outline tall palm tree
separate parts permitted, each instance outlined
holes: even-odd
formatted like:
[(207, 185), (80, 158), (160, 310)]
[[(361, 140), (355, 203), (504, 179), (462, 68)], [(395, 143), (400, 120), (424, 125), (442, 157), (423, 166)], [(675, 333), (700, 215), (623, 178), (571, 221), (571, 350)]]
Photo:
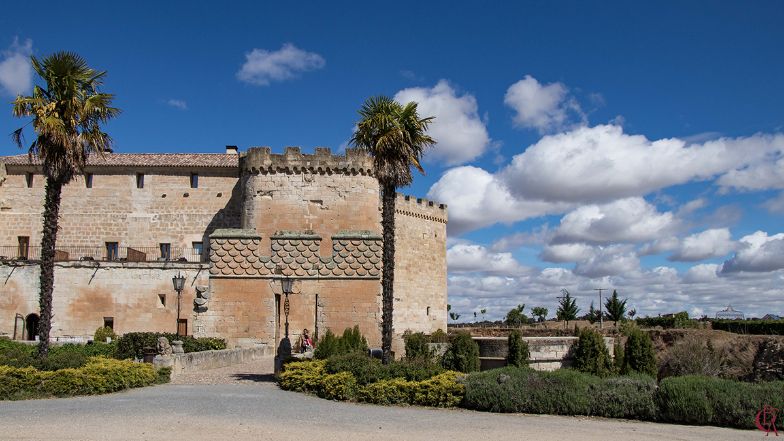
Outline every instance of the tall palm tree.
[(435, 140), (427, 135), (427, 130), (434, 117), (420, 118), (417, 112), (417, 103), (413, 102), (403, 105), (385, 96), (370, 97), (359, 110), (360, 120), (350, 141), (352, 145), (370, 154), (373, 159), (374, 172), (379, 183), (382, 201), (383, 252), (382, 295), (382, 360), (385, 365), (391, 360), (393, 300), (394, 264), (395, 245), (394, 241), (396, 188), (410, 184), (413, 179), (411, 170), (412, 166), (424, 174), (420, 160), (425, 149), (435, 144)]
[[(34, 87), (32, 96), (18, 96), (13, 103), (13, 115), (17, 117), (30, 117), (37, 138), (28, 146), (31, 163), (35, 157), (40, 161), (46, 181), (41, 246), (39, 306), (40, 310), (38, 355), (44, 360), (48, 355), (52, 313), (52, 295), (54, 280), (54, 257), (62, 187), (73, 179), (76, 174), (83, 171), (88, 157), (92, 153), (101, 154), (111, 146), (111, 138), (102, 131), (101, 125), (119, 114), (120, 110), (111, 106), (113, 94), (99, 93), (98, 89), (106, 72), (93, 70), (80, 55), (69, 52), (58, 52), (39, 60), (35, 57), (30, 57), (33, 68), (45, 85)], [(23, 127), (13, 132), (14, 143), (23, 148)]]

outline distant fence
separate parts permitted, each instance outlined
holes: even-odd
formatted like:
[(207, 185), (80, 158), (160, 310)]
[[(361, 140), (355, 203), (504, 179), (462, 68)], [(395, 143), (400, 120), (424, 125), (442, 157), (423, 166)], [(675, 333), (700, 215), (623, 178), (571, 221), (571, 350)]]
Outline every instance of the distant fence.
[[(93, 247), (68, 246), (62, 247), (58, 246), (55, 251), (55, 261), (108, 261), (131, 262), (154, 262), (158, 261), (203, 262), (207, 260), (206, 256), (201, 253), (202, 249), (171, 247), (166, 250), (159, 247)], [(41, 246), (0, 246), (0, 261), (39, 261), (41, 257)]]

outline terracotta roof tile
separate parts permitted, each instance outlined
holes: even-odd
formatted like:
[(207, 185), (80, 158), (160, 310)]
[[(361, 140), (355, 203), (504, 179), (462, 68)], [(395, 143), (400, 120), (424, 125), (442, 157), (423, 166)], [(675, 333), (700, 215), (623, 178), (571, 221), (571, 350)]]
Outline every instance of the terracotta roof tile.
[[(133, 166), (156, 167), (216, 167), (229, 168), (238, 167), (239, 155), (233, 154), (187, 153), (168, 153), (164, 154), (154, 153), (108, 153), (101, 157), (94, 155), (88, 159), (88, 166), (101, 166), (116, 167)], [(26, 154), (0, 157), (0, 161), (8, 165), (40, 165), (40, 161), (34, 158), (32, 163)]]

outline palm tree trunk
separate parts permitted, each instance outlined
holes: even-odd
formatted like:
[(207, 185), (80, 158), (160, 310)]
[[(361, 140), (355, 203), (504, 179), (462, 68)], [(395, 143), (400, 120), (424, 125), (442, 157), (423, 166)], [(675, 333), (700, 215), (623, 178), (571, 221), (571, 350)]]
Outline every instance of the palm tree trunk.
[(382, 364), (388, 364), (392, 359), (391, 353), (393, 330), (393, 303), (394, 297), (393, 290), (394, 276), (395, 234), (395, 213), (396, 191), (394, 185), (382, 184), (382, 214), (383, 248), (382, 261), (383, 265), (382, 282)]
[(39, 305), (40, 311), (38, 355), (40, 359), (47, 359), (49, 348), (49, 339), (52, 315), (52, 297), (54, 281), (54, 261), (56, 238), (58, 229), (59, 213), (63, 181), (48, 177), (46, 183), (43, 219), (43, 227), (41, 244), (40, 269), (40, 290)]

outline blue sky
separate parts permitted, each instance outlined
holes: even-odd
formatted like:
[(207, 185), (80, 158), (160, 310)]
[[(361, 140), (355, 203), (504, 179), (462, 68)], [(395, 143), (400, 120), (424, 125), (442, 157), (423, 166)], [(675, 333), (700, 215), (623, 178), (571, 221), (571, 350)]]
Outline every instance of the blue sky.
[[(512, 5), (447, 2), (396, 2), (393, 9), (382, 4), (302, 2), (292, 9), (247, 2), (227, 6), (193, 1), (116, 5), (86, 1), (78, 11), (62, 3), (24, 5), (6, 5), (0, 19), (0, 99), (10, 103), (16, 93), (30, 91), (27, 58), (66, 49), (78, 52), (94, 67), (109, 71), (104, 89), (115, 94), (123, 115), (107, 126), (118, 152), (221, 152), (224, 145), (269, 146), (278, 151), (288, 145), (341, 148), (349, 137), (363, 99), (379, 93), (420, 102), (421, 111), (437, 116), (433, 131), (441, 143), (429, 154), (426, 171), (408, 191), (450, 204), (450, 304), (465, 317), (480, 307), (488, 307), (490, 317), (499, 317), (518, 302), (554, 308), (558, 290), (568, 288), (586, 310), (596, 287), (613, 287), (644, 315), (680, 310), (709, 315), (730, 302), (747, 313), (783, 312), (784, 238), (780, 220), (784, 209), (784, 116), (782, 2), (518, 2)], [(10, 104), (0, 115), (0, 133), (9, 133), (24, 122), (10, 117)], [(8, 138), (0, 147), (1, 155), (18, 153)]]

